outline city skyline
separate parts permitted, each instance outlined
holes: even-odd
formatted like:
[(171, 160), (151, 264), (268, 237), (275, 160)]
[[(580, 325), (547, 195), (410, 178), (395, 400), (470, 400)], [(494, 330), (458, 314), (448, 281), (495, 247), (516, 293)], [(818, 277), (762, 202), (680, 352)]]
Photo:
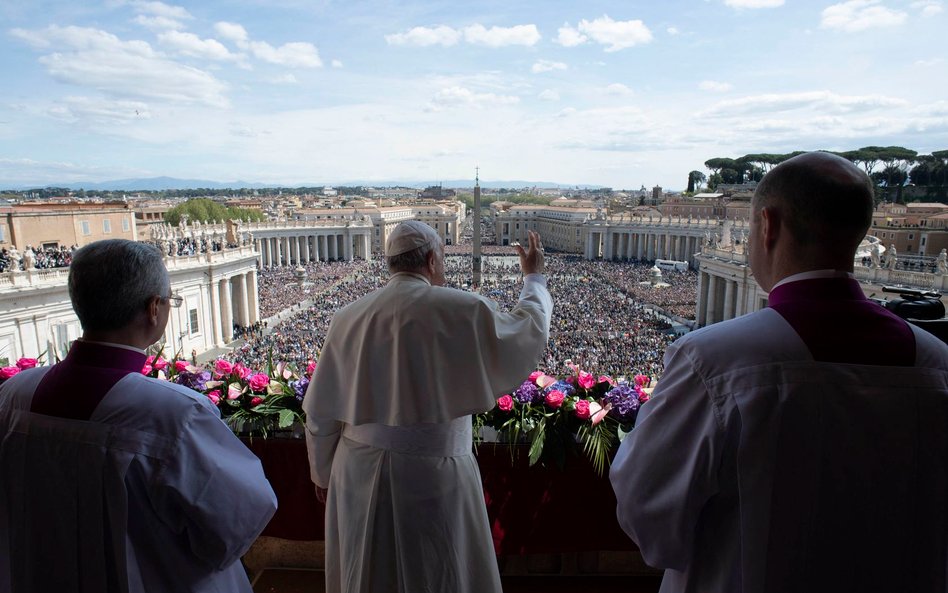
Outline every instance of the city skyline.
[(0, 4), (0, 46), (7, 89), (0, 103), (0, 187), (164, 176), (281, 185), (382, 180), (464, 179), (479, 165), (491, 180), (520, 179), (632, 189), (645, 185), (684, 189), (688, 172), (712, 157), (812, 149), (848, 150), (867, 145), (901, 145), (924, 153), (948, 147), (948, 86), (937, 36), (947, 22), (942, 1), (851, 0), (847, 1), (719, 0), (662, 3), (478, 2), (457, 6), (449, 2), (331, 2), (220, 0), (198, 4), (132, 0), (108, 0), (87, 4), (16, 0)]

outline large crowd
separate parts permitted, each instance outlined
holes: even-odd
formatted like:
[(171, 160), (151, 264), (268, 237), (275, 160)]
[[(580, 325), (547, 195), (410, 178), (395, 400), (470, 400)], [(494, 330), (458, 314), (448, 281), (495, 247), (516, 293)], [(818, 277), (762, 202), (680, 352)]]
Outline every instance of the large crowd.
[[(0, 251), (0, 272), (25, 270), (29, 267), (37, 269), (59, 268), (68, 267), (71, 262), (73, 253), (77, 248), (76, 246), (68, 247), (64, 246), (33, 249), (30, 245), (22, 252), (10, 251), (5, 248)], [(32, 257), (32, 263), (29, 262)]]
[[(671, 286), (661, 288), (643, 287), (638, 284), (647, 280), (651, 266), (637, 263), (587, 261), (578, 256), (547, 254), (548, 286), (555, 302), (549, 343), (538, 367), (551, 374), (561, 375), (567, 372), (566, 363), (570, 362), (596, 373), (627, 377), (639, 373), (656, 376), (661, 373), (663, 352), (675, 336), (668, 318), (656, 312), (656, 308), (679, 308), (693, 319), (696, 280), (694, 272), (665, 273), (663, 280)], [(372, 262), (360, 261), (310, 264), (306, 268), (308, 285), (301, 287), (293, 268), (262, 269), (259, 274), (261, 312), (266, 317), (310, 299), (314, 303), (267, 330), (247, 332), (245, 341), (234, 353), (235, 359), (249, 366), (260, 367), (272, 353), (274, 360), (286, 360), (301, 370), (318, 357), (331, 319), (337, 309), (382, 286), (389, 276), (384, 263), (380, 258)], [(508, 247), (504, 256), (485, 256), (480, 293), (498, 302), (502, 308), (509, 310), (516, 302), (522, 285), (517, 260)], [(449, 287), (472, 290), (471, 255), (449, 255), (446, 259), (446, 276)]]

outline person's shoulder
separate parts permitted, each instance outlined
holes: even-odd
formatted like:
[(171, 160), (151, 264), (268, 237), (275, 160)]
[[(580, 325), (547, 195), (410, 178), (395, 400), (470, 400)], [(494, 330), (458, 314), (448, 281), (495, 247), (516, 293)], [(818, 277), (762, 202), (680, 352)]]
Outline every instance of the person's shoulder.
[(948, 372), (948, 346), (933, 334), (913, 324), (909, 324), (909, 326), (915, 334), (916, 344), (916, 366), (920, 367), (937, 369), (943, 371)]
[(182, 413), (198, 408), (205, 409), (211, 411), (215, 409), (213, 405), (206, 396), (192, 389), (170, 381), (153, 378), (138, 374), (129, 374), (124, 380), (123, 388), (133, 390), (141, 397), (156, 399), (162, 408), (169, 411), (175, 409)]
[(772, 309), (766, 308), (756, 312), (747, 314), (733, 319), (708, 325), (697, 330), (692, 331), (675, 341), (676, 344), (697, 347), (703, 347), (707, 345), (722, 346), (733, 343), (758, 342), (765, 334), (770, 332), (777, 322), (781, 319), (778, 313)]

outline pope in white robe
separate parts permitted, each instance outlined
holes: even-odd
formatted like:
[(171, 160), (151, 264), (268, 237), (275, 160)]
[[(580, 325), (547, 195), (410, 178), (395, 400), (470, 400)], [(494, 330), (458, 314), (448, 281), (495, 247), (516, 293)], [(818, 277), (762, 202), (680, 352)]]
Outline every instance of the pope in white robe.
[(317, 487), (328, 488), (326, 523), (326, 591), (360, 593), (376, 591), (490, 593), (501, 589), (477, 463), (472, 453), (471, 414), (491, 410), (498, 396), (522, 382), (531, 373), (547, 343), (553, 301), (546, 289), (539, 236), (532, 234), (529, 252), (518, 247), (525, 276), (519, 303), (509, 312), (500, 311), (495, 302), (470, 292), (443, 288), (443, 249), (440, 238), (428, 225), (412, 221), (395, 228), (385, 247), (391, 268), (395, 257), (410, 252), (421, 253), (423, 265), (414, 271), (395, 272), (385, 287), (336, 312), (304, 402), (312, 478)]

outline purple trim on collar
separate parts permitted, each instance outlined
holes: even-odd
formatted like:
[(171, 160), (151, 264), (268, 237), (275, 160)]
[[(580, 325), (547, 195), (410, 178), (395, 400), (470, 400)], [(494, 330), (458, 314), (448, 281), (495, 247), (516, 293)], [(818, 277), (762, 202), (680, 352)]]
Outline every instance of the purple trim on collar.
[(916, 346), (914, 334), (907, 322), (865, 297), (857, 281), (847, 278), (826, 278), (796, 281), (775, 288), (769, 295), (769, 306), (780, 314), (801, 338), (815, 360), (825, 362), (887, 366), (914, 366), (916, 357)]
[(807, 301), (827, 299), (862, 301), (867, 299), (857, 281), (850, 278), (815, 278), (789, 282), (773, 289), (768, 297), (768, 306), (774, 306), (793, 301)]
[(39, 383), (32, 398), (31, 411), (41, 414), (87, 421), (105, 395), (126, 375), (140, 372), (147, 358), (145, 354), (126, 349), (76, 340), (64, 360), (51, 368)]

